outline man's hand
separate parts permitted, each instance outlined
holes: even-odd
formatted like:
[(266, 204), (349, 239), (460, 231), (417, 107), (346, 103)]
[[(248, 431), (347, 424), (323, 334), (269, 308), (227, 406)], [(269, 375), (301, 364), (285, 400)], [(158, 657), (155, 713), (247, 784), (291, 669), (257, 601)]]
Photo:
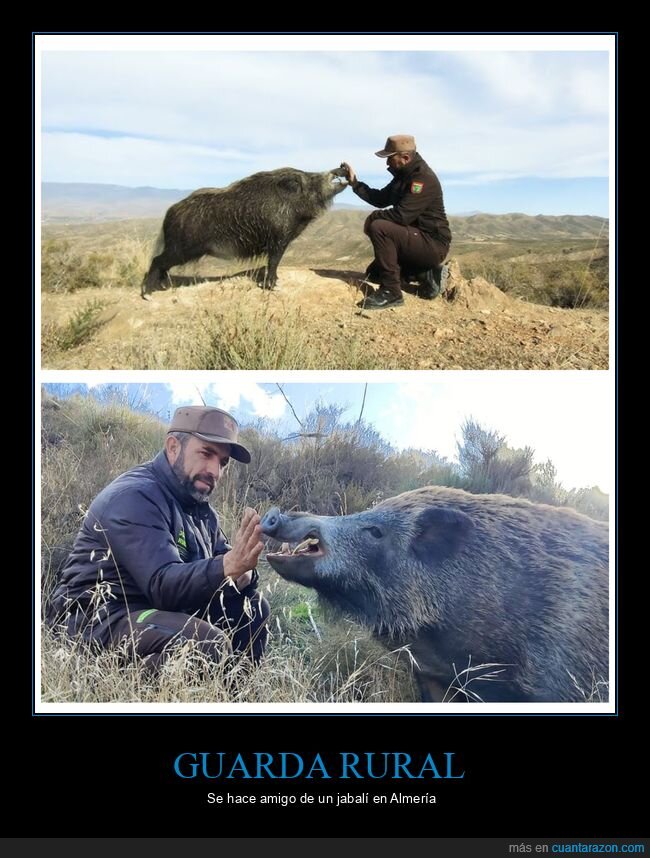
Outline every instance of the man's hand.
[(346, 162), (342, 162), (341, 166), (347, 170), (347, 176), (348, 182), (352, 185), (356, 184), (357, 180), (355, 172), (353, 168)]
[(260, 524), (261, 518), (253, 508), (246, 508), (238, 531), (232, 543), (232, 549), (224, 555), (223, 562), (224, 574), (235, 582), (255, 567), (264, 546), (261, 540), (262, 534)]

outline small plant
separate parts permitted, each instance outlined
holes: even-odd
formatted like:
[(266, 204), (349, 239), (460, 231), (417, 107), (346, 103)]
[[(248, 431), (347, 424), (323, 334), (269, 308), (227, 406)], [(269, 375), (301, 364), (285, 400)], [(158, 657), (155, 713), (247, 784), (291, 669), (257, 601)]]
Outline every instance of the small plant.
[(504, 678), (500, 676), (509, 665), (494, 663), (485, 663), (471, 666), (471, 655), (468, 659), (468, 666), (459, 672), (453, 663), (454, 679), (446, 691), (442, 702), (453, 702), (458, 698), (463, 702), (484, 702), (473, 683), (503, 681)]
[(585, 688), (581, 687), (576, 677), (571, 672), (567, 671), (574, 685), (584, 700), (584, 702), (592, 703), (609, 702), (609, 682), (601, 677), (597, 677), (592, 670), (592, 678), (591, 687)]
[(58, 325), (51, 323), (47, 328), (44, 338), (44, 352), (53, 346), (58, 350), (65, 351), (72, 349), (88, 341), (104, 323), (99, 317), (106, 304), (94, 298), (76, 311), (66, 324)]

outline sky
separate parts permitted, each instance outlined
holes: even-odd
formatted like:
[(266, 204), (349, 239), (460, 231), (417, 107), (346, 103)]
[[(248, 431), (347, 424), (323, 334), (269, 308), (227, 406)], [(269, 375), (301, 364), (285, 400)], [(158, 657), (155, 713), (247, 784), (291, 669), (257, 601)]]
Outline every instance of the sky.
[[(604, 50), (470, 50), (366, 51), (82, 50), (86, 43), (79, 37), (79, 50), (44, 50), (41, 58), (42, 181), (85, 182), (186, 189), (224, 185), (255, 172), (285, 166), (321, 171), (348, 160), (367, 184), (380, 188), (389, 182), (384, 160), (374, 156), (391, 133), (413, 133), (420, 153), (441, 178), (448, 212), (458, 214), (471, 212), (593, 215), (608, 216), (609, 130), (609, 55)], [(348, 189), (336, 201), (345, 204), (362, 204)]]
[[(485, 428), (503, 433), (511, 447), (533, 446), (536, 462), (553, 461), (559, 480), (566, 489), (598, 486), (605, 492), (613, 491), (614, 430), (609, 381), (604, 373), (535, 373), (534, 385), (529, 373), (491, 373), (488, 385), (481, 376), (460, 373), (439, 382), (417, 378), (399, 383), (368, 383), (362, 419), (374, 427), (394, 448), (432, 450), (455, 462), (462, 422), (471, 416)], [(131, 402), (145, 401), (166, 423), (179, 405), (206, 403), (230, 411), (242, 425), (260, 420), (275, 428), (285, 437), (301, 429), (276, 383), (257, 383), (240, 374), (223, 374), (217, 382), (205, 383), (178, 374), (170, 384), (126, 384)], [(360, 415), (364, 394), (365, 382), (282, 383), (282, 390), (302, 421), (317, 403), (344, 405), (343, 422), (355, 422)], [(90, 391), (98, 392), (102, 383), (90, 384)]]

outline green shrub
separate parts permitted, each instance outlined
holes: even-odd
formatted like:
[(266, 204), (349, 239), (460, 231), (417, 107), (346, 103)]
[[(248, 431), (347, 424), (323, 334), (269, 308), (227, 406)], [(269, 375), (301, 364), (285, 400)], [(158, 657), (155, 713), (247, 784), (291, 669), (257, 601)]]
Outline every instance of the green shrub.
[(61, 325), (51, 322), (44, 326), (42, 340), (42, 351), (43, 355), (58, 351), (67, 351), (83, 344), (90, 340), (95, 333), (101, 328), (104, 323), (99, 317), (105, 306), (104, 302), (94, 299), (76, 311), (65, 324)]

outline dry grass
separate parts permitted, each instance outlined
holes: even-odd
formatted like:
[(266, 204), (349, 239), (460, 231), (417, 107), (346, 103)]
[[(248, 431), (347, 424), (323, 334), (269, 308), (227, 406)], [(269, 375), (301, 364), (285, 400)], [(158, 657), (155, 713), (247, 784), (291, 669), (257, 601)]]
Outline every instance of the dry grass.
[(575, 687), (578, 691), (585, 702), (592, 703), (609, 702), (609, 682), (602, 677), (598, 677), (592, 670), (591, 687), (583, 688), (579, 683), (576, 677), (571, 673), (567, 671)]
[[(99, 346), (94, 336), (105, 326), (110, 326), (101, 343), (105, 366), (150, 369), (296, 369), (385, 368), (387, 361), (370, 357), (360, 343), (353, 343), (344, 350), (321, 336), (314, 336), (313, 321), (308, 308), (277, 303), (277, 293), (262, 292), (257, 282), (263, 260), (251, 260), (242, 271), (242, 264), (203, 260), (174, 269), (173, 286), (164, 293), (167, 307), (163, 318), (156, 318), (153, 311), (160, 311), (159, 292), (148, 298), (145, 305), (139, 298), (140, 284), (149, 264), (153, 242), (136, 237), (122, 237), (110, 246), (110, 253), (73, 254), (69, 242), (54, 238), (43, 245), (42, 288), (44, 295), (59, 296), (68, 309), (53, 316), (44, 309), (41, 352), (44, 366), (61, 366), (68, 358), (76, 366), (84, 365), (77, 356), (80, 345)], [(206, 282), (210, 284), (207, 295), (196, 291), (193, 287)], [(357, 294), (351, 289), (351, 312), (356, 312)], [(138, 318), (145, 320), (146, 328), (138, 328)]]
[[(371, 639), (369, 633), (348, 622), (333, 623), (322, 620), (316, 601), (305, 602), (305, 590), (284, 583), (267, 572), (262, 588), (271, 605), (272, 617), (268, 650), (261, 665), (253, 670), (245, 659), (224, 658), (218, 663), (211, 662), (190, 640), (173, 648), (162, 670), (155, 674), (147, 668), (146, 660), (127, 657), (127, 644), (112, 650), (98, 650), (80, 640), (68, 641), (44, 627), (42, 633), (42, 698), (43, 702), (124, 703), (140, 702), (149, 703), (339, 703), (392, 702), (417, 699), (409, 659), (402, 651), (390, 653)], [(317, 617), (317, 632), (307, 617)]]
[(505, 680), (501, 675), (505, 673), (508, 665), (495, 663), (484, 663), (472, 666), (470, 655), (467, 667), (459, 671), (455, 663), (452, 665), (454, 673), (454, 679), (447, 689), (443, 698), (443, 702), (483, 702), (479, 690), (481, 682), (497, 682)]
[[(453, 663), (454, 678), (447, 689), (442, 702), (460, 702), (477, 703), (484, 702), (481, 693), (481, 683), (506, 681), (507, 670), (511, 665), (500, 663), (484, 663), (472, 666), (470, 655), (467, 666), (460, 671)], [(591, 688), (583, 689), (579, 684), (575, 676), (567, 671), (575, 687), (585, 703), (594, 703), (609, 702), (609, 683), (602, 678), (597, 678), (593, 673)]]
[(44, 354), (69, 351), (91, 340), (93, 336), (105, 322), (99, 318), (105, 306), (103, 301), (93, 298), (73, 313), (64, 324), (49, 322), (44, 325), (42, 335), (42, 349)]
[(140, 283), (148, 268), (157, 222), (126, 222), (46, 228), (42, 264), (42, 358), (44, 368), (105, 369), (551, 369), (602, 368), (607, 367), (607, 258), (573, 259), (593, 248), (594, 241), (532, 242), (540, 246), (532, 261), (511, 256), (522, 252), (521, 241), (480, 245), (460, 242), (454, 249), (465, 277), (483, 276), (509, 295), (505, 304), (426, 302), (407, 294), (404, 306), (381, 313), (358, 313), (356, 284), (371, 257), (371, 247), (362, 233), (358, 237), (353, 224), (334, 230), (325, 217), (311, 236), (292, 243), (280, 269), (280, 290), (263, 294), (255, 281), (260, 259), (243, 264), (206, 258), (172, 270), (171, 289), (153, 294), (147, 302), (140, 300)]
[(249, 283), (228, 292), (227, 299), (219, 303), (217, 313), (214, 304), (197, 304), (190, 319), (157, 337), (133, 341), (113, 350), (113, 361), (120, 365), (156, 369), (166, 368), (219, 370), (228, 369), (304, 369), (379, 368), (382, 362), (369, 359), (356, 344), (344, 353), (330, 350), (322, 339), (314, 337), (308, 314), (300, 307), (289, 309), (277, 305), (269, 294), (260, 294), (259, 287)]
[(144, 272), (148, 268), (151, 254), (152, 242), (135, 234), (120, 236), (101, 252), (81, 249), (79, 242), (64, 238), (52, 238), (44, 241), (42, 248), (41, 279), (42, 292), (69, 293), (88, 288), (110, 288), (114, 286), (139, 287)]

